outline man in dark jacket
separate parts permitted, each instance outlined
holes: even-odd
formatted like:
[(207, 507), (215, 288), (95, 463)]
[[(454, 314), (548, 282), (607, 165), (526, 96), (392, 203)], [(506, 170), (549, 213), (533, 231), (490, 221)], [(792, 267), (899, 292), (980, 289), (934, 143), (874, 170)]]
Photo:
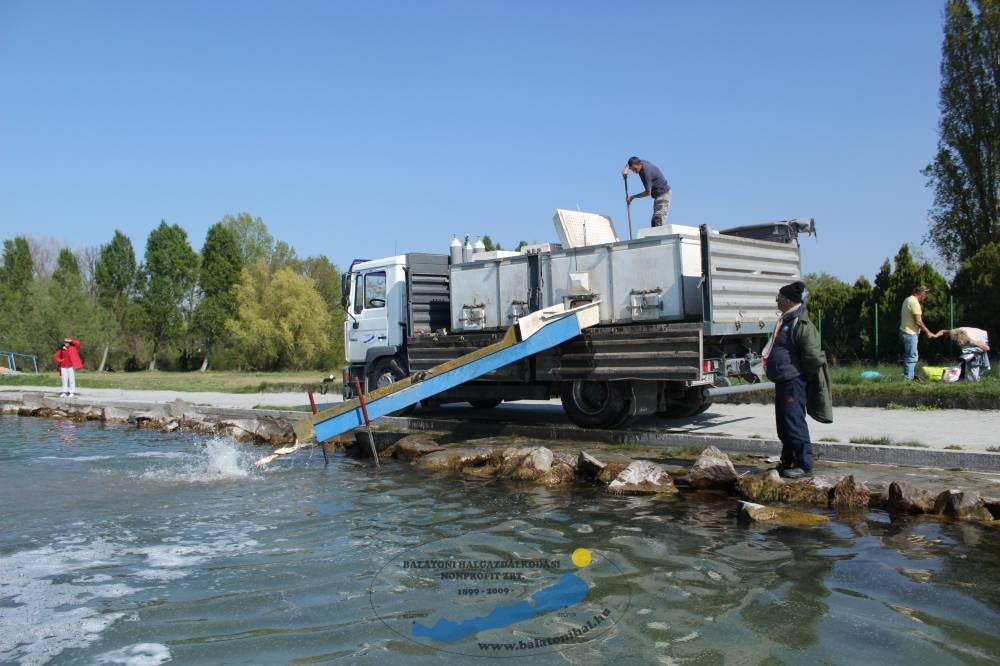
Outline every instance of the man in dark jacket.
[(801, 281), (781, 287), (776, 299), (781, 315), (776, 325), (774, 334), (764, 351), (768, 379), (775, 383), (775, 405), (777, 432), (782, 444), (782, 453), (778, 471), (784, 478), (801, 478), (811, 474), (813, 463), (811, 440), (805, 418), (807, 413), (820, 422), (832, 423), (832, 404), (825, 355), (821, 349), (818, 332), (807, 316), (803, 299), (805, 287)]

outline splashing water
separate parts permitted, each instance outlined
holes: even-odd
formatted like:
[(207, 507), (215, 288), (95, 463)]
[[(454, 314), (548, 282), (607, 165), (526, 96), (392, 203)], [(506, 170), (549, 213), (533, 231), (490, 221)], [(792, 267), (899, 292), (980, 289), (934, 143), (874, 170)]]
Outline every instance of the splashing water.
[(203, 483), (237, 479), (255, 478), (261, 473), (255, 463), (257, 458), (249, 449), (227, 439), (214, 438), (207, 441), (202, 449), (196, 455), (193, 461), (180, 465), (172, 464), (168, 467), (160, 467), (145, 472), (141, 477), (146, 479)]

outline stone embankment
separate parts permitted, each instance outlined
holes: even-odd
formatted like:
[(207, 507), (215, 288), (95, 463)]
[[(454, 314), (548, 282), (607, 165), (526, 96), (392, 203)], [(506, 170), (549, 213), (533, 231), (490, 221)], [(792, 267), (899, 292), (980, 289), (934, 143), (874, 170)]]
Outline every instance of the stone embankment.
[[(740, 474), (727, 454), (713, 446), (706, 447), (690, 467), (667, 465), (644, 459), (602, 461), (586, 450), (573, 453), (540, 446), (458, 446), (441, 442), (429, 433), (374, 432), (379, 458), (394, 459), (423, 470), (452, 472), (553, 486), (595, 485), (615, 494), (673, 496), (706, 490), (740, 498), (737, 515), (741, 521), (803, 526), (826, 522), (828, 515), (814, 511), (859, 512), (881, 508), (895, 517), (924, 514), (994, 526), (1000, 525), (1000, 500), (966, 489), (951, 489), (933, 493), (919, 484), (898, 480), (868, 486), (851, 475), (838, 477), (820, 474), (808, 479), (784, 480), (773, 470), (753, 470)], [(14, 400), (0, 402), (0, 414), (68, 419), (79, 422), (126, 423), (138, 428), (168, 432), (190, 432), (228, 437), (241, 441), (286, 447), (285, 452), (297, 450), (292, 424), (295, 415), (252, 410), (235, 411), (199, 407), (181, 400), (161, 405), (97, 405), (25, 393)], [(363, 455), (370, 450), (366, 434), (358, 430), (356, 445), (344, 440), (348, 450)]]
[(232, 416), (201, 409), (181, 400), (161, 405), (117, 406), (77, 403), (71, 400), (50, 398), (27, 393), (16, 402), (3, 403), (0, 407), (0, 413), (7, 415), (31, 416), (73, 420), (78, 422), (95, 421), (106, 423), (127, 423), (141, 429), (169, 432), (190, 432), (228, 437), (245, 442), (265, 443), (277, 446), (293, 443), (295, 437), (290, 420), (265, 414), (246, 416)]
[[(415, 434), (399, 437), (399, 433), (377, 433), (381, 441), (379, 457), (405, 462), (423, 470), (457, 472), (474, 476), (500, 478), (554, 486), (581, 483), (603, 485), (608, 493), (635, 495), (673, 495), (704, 490), (722, 491), (741, 498), (737, 516), (746, 522), (772, 522), (797, 526), (819, 524), (829, 520), (826, 515), (783, 506), (769, 506), (764, 503), (816, 508), (845, 513), (882, 509), (894, 515), (925, 514), (972, 521), (991, 526), (1000, 525), (1000, 499), (987, 498), (969, 490), (948, 490), (935, 494), (906, 482), (894, 481), (886, 487), (869, 487), (849, 475), (834, 479), (819, 474), (807, 479), (789, 480), (781, 478), (775, 470), (759, 470), (739, 474), (727, 454), (715, 447), (707, 447), (689, 469), (667, 466), (641, 459), (628, 462), (603, 462), (584, 450), (575, 455), (538, 446), (513, 447), (465, 446), (444, 446), (428, 434)], [(359, 432), (357, 446), (348, 447), (362, 456), (370, 449)]]

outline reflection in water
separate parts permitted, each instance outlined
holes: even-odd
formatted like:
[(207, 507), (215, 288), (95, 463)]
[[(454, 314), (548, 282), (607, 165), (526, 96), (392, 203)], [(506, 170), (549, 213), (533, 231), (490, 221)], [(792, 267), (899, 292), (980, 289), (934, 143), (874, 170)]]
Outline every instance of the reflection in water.
[[(813, 529), (745, 529), (736, 526), (733, 502), (708, 494), (666, 499), (608, 496), (598, 491), (546, 489), (449, 474), (430, 475), (396, 464), (378, 471), (338, 456), (327, 469), (320, 458), (292, 457), (264, 473), (253, 472), (254, 450), (220, 440), (27, 419), (0, 419), (0, 503), (14, 528), (0, 534), (0, 661), (88, 663), (134, 657), (150, 663), (329, 663), (362, 664), (468, 663), (468, 658), (423, 648), (389, 631), (374, 616), (367, 593), (373, 576), (397, 554), (430, 541), (474, 533), (467, 550), (483, 556), (507, 556), (513, 540), (529, 552), (568, 552), (580, 546), (603, 554), (623, 573), (599, 578), (588, 596), (629, 608), (622, 619), (596, 639), (549, 656), (551, 663), (589, 664), (704, 663), (986, 663), (1000, 658), (999, 536), (979, 526), (920, 520), (890, 523), (882, 513), (847, 517)], [(434, 598), (416, 588), (400, 590), (412, 609)]]

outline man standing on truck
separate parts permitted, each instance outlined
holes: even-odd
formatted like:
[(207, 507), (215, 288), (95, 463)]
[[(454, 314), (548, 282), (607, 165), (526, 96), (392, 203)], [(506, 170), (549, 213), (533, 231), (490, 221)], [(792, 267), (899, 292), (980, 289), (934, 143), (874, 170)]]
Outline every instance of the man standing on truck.
[(807, 315), (804, 300), (805, 286), (801, 281), (781, 287), (775, 301), (781, 313), (776, 325), (774, 334), (763, 351), (768, 379), (775, 384), (775, 408), (777, 432), (782, 444), (781, 461), (778, 466), (778, 473), (785, 478), (801, 478), (811, 475), (813, 459), (810, 435), (805, 417), (807, 413), (819, 422), (832, 423), (832, 401), (826, 359), (821, 347), (818, 331)]
[(922, 315), (922, 304), (926, 299), (929, 292), (929, 287), (922, 285), (915, 288), (911, 295), (904, 299), (901, 310), (900, 337), (904, 351), (903, 368), (904, 378), (908, 381), (915, 380), (915, 370), (918, 359), (918, 343), (920, 330), (924, 332), (930, 338), (935, 338), (941, 335), (932, 333), (923, 322)]
[(671, 197), (671, 189), (668, 182), (658, 167), (650, 162), (632, 155), (621, 173), (626, 180), (630, 172), (638, 174), (644, 187), (644, 191), (638, 194), (626, 196), (626, 202), (629, 206), (634, 199), (649, 196), (653, 196), (653, 212), (651, 220), (651, 226), (658, 227), (665, 224), (669, 212)]

